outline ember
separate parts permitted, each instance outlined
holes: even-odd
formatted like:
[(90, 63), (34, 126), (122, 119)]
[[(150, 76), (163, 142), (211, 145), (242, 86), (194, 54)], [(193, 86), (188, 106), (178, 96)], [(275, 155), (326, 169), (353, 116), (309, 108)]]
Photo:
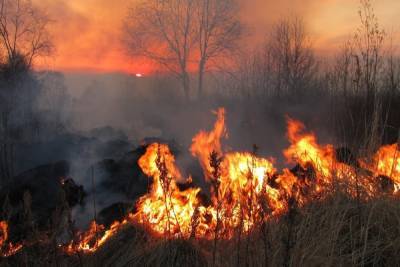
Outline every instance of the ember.
[(11, 242), (7, 242), (8, 240), (8, 223), (5, 221), (0, 221), (0, 256), (3, 257), (7, 257), (11, 256), (15, 254), (20, 250), (23, 248), (22, 244), (14, 244)]

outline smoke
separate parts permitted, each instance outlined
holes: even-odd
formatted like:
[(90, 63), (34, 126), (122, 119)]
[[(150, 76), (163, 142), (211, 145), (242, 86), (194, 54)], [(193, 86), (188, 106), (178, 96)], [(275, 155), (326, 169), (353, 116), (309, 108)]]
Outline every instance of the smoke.
[(159, 75), (140, 77), (123, 74), (54, 73), (36, 74), (38, 82), (32, 84), (32, 88), (41, 88), (35, 98), (34, 112), (40, 126), (36, 135), (19, 144), (17, 154), (18, 172), (60, 160), (67, 160), (71, 166), (70, 175), (78, 185), (83, 185), (87, 194), (84, 205), (74, 207), (73, 216), (77, 226), (82, 229), (104, 209), (117, 202), (132, 203), (147, 191), (148, 182), (137, 166), (137, 161), (143, 151), (137, 150), (143, 139), (162, 140), (170, 144), (178, 165), (184, 177), (193, 176), (194, 183), (207, 191), (209, 187), (203, 179), (203, 173), (197, 160), (188, 152), (193, 137), (201, 130), (210, 131), (217, 116), (212, 112), (223, 106), (226, 111), (226, 123), (229, 137), (223, 140), (223, 151), (252, 151), (256, 144), (259, 156), (276, 158), (275, 166), (280, 170), (286, 163), (281, 151), (289, 145), (286, 136), (286, 116), (303, 121), (309, 129), (317, 133), (320, 143), (334, 143), (334, 136), (329, 131), (330, 111), (329, 96), (308, 94), (298, 99), (289, 96), (285, 99), (249, 92), (235, 83), (231, 89), (217, 73), (214, 77), (207, 77), (207, 93), (201, 100), (194, 98), (188, 101), (184, 98), (179, 82), (170, 77)]
[(25, 137), (16, 145), (16, 174), (32, 168), (66, 159), (71, 165), (70, 175), (78, 184), (83, 185), (88, 194), (84, 205), (74, 208), (73, 212), (77, 225), (83, 227), (103, 209), (117, 202), (132, 202), (147, 190), (147, 178), (141, 175), (136, 163), (143, 151), (137, 150), (143, 139), (163, 140), (171, 145), (176, 155), (178, 165), (185, 177), (192, 175), (195, 183), (207, 189), (198, 161), (189, 154), (189, 148), (193, 137), (201, 130), (211, 130), (216, 119), (213, 111), (223, 106), (226, 110), (226, 121), (229, 138), (223, 141), (223, 150), (252, 151), (255, 144), (260, 149), (256, 152), (262, 156), (276, 158), (278, 166), (285, 163), (281, 152), (288, 144), (285, 137), (286, 128), (285, 115), (302, 120), (312, 129), (319, 133), (325, 129), (329, 109), (323, 98), (317, 100), (311, 97), (293, 103), (286, 101), (238, 94), (222, 88), (220, 84), (209, 80), (207, 94), (202, 100), (193, 99), (189, 101), (184, 99), (179, 83), (175, 79), (165, 76), (139, 77), (123, 74), (87, 74), (35, 73), (34, 78), (25, 83), (26, 92), (35, 92), (34, 96), (25, 93), (19, 97), (19, 107), (27, 107), (31, 110), (32, 116), (16, 120)]
[[(200, 100), (186, 101), (182, 95), (179, 83), (175, 80), (166, 76), (140, 78), (123, 74), (105, 74), (67, 73), (63, 75), (54, 73), (41, 78), (42, 92), (39, 96), (36, 108), (39, 120), (46, 122), (34, 142), (23, 143), (18, 154), (20, 165), (16, 168), (20, 171), (56, 160), (68, 160), (72, 166), (71, 175), (77, 183), (82, 184), (88, 193), (86, 205), (74, 209), (75, 217), (80, 220), (77, 224), (83, 224), (96, 213), (95, 206), (98, 211), (116, 202), (131, 201), (133, 197), (119, 187), (111, 188), (103, 185), (112, 183), (119, 184), (122, 179), (127, 187), (131, 181), (125, 181), (126, 177), (113, 176), (114, 169), (122, 168), (120, 160), (136, 148), (146, 138), (162, 139), (176, 146), (174, 150), (178, 151), (177, 160), (184, 175), (193, 174), (196, 183), (203, 183), (201, 172), (197, 162), (188, 151), (193, 136), (200, 130), (210, 130), (216, 117), (212, 112), (223, 106), (226, 110), (229, 139), (223, 140), (225, 150), (251, 151), (256, 144), (258, 153), (263, 156), (276, 158), (278, 166), (285, 163), (280, 152), (288, 145), (285, 136), (286, 127), (285, 120), (286, 115), (303, 120), (311, 128), (318, 130), (327, 120), (327, 104), (321, 98), (316, 106), (314, 97), (294, 103), (273, 99), (268, 99), (235, 94), (230, 91), (223, 91), (218, 83), (209, 82), (208, 95)], [(118, 52), (118, 23), (113, 23), (118, 9), (112, 9), (111, 23), (103, 29), (98, 28), (98, 17), (109, 6), (102, 2), (96, 4), (97, 14), (87, 14), (87, 10), (79, 8), (75, 1), (67, 2), (58, 0), (53, 2), (43, 1), (51, 14), (60, 14), (60, 21), (72, 21), (67, 27), (58, 23), (52, 28), (59, 54), (68, 56), (69, 63), (79, 58), (80, 64), (91, 64), (101, 65), (105, 62), (115, 62), (113, 58)], [(257, 27), (270, 26), (278, 17), (261, 18), (260, 14), (254, 11), (255, 6), (277, 11), (271, 13), (279, 14), (278, 10), (284, 10), (290, 2), (284, 0), (280, 6), (265, 2), (253, 0), (253, 4), (246, 3), (244, 9), (244, 17), (256, 19), (251, 23)], [(305, 14), (317, 4), (310, 0), (293, 6), (300, 14)], [(144, 185), (139, 180), (133, 182), (139, 193)], [(71, 37), (69, 43), (64, 43), (65, 35)], [(254, 13), (253, 17), (245, 12)], [(79, 35), (75, 32), (79, 27)]]
[[(124, 135), (124, 140), (128, 145), (119, 155), (126, 153), (139, 145), (144, 138), (152, 138), (164, 140), (174, 145), (178, 152), (177, 161), (186, 177), (190, 174), (201, 179), (201, 172), (196, 160), (189, 154), (189, 148), (193, 137), (199, 130), (210, 130), (213, 126), (215, 119), (214, 111), (223, 106), (226, 110), (229, 138), (223, 141), (225, 150), (252, 151), (255, 144), (259, 149), (257, 153), (263, 156), (274, 157), (278, 164), (285, 164), (281, 152), (288, 144), (286, 137), (286, 115), (304, 121), (309, 128), (317, 132), (320, 136), (325, 137), (322, 141), (332, 141), (333, 136), (328, 133), (329, 109), (328, 101), (321, 98), (317, 103), (314, 97), (297, 102), (232, 95), (223, 91), (215, 84), (209, 88), (210, 94), (201, 100), (193, 100), (186, 102), (182, 96), (179, 84), (173, 79), (166, 77), (152, 77), (138, 78), (133, 76), (120, 74), (111, 74), (85, 75), (70, 74), (65, 76), (69, 94), (74, 96), (69, 112), (70, 120), (70, 130), (78, 134), (86, 133), (88, 137), (98, 137), (92, 129), (103, 129), (107, 127), (111, 130), (108, 137), (104, 136), (103, 140), (117, 139)], [(95, 162), (108, 157), (94, 153), (84, 162)], [(111, 134), (112, 131), (121, 133), (120, 137), (115, 134)], [(78, 84), (86, 86), (73, 87)], [(78, 157), (77, 161), (82, 162)]]

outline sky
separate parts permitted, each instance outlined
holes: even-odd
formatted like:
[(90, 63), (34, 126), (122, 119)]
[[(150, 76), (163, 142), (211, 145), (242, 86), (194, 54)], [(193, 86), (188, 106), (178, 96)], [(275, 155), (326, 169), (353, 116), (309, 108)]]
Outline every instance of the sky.
[[(33, 2), (43, 8), (52, 20), (50, 30), (56, 50), (52, 56), (38, 62), (39, 67), (49, 69), (68, 72), (110, 72), (149, 73), (156, 67), (145, 60), (128, 57), (121, 42), (122, 38), (122, 23), (128, 11), (128, 7), (134, 5), (136, 0), (33, 0)], [(314, 46), (319, 54), (332, 54), (354, 31), (358, 24), (358, 14), (359, 0), (241, 0), (241, 16), (250, 33), (247, 41), (250, 45), (263, 40), (271, 27), (279, 18), (294, 15), (303, 17), (313, 40)], [(400, 0), (372, 0), (377, 15), (381, 24), (387, 32), (395, 35), (400, 35)]]

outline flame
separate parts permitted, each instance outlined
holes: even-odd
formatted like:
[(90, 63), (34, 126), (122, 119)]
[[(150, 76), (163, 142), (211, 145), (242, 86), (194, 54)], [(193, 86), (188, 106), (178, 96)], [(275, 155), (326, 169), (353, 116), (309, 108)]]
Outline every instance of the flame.
[(21, 244), (14, 244), (10, 242), (7, 243), (8, 237), (8, 223), (5, 221), (0, 221), (0, 256), (3, 257), (9, 257), (15, 254), (22, 249), (23, 245)]
[[(212, 239), (217, 228), (221, 235), (228, 238), (232, 236), (236, 228), (242, 225), (243, 231), (248, 230), (258, 222), (265, 218), (261, 215), (263, 208), (261, 204), (253, 205), (262, 197), (266, 204), (275, 211), (282, 211), (285, 207), (280, 200), (280, 190), (271, 187), (268, 183), (271, 177), (276, 171), (271, 160), (258, 157), (250, 153), (242, 153), (238, 152), (223, 154), (220, 139), (226, 135), (224, 109), (219, 109), (217, 113), (217, 120), (212, 131), (208, 132), (202, 131), (194, 137), (190, 150), (193, 156), (197, 156), (202, 167), (205, 176), (211, 187), (211, 199), (212, 205), (204, 206), (198, 198), (199, 188), (191, 188), (181, 192), (175, 182), (182, 177), (175, 164), (175, 160), (166, 144), (153, 144), (148, 147), (146, 152), (139, 160), (139, 165), (146, 175), (154, 179), (149, 193), (139, 200), (136, 217), (139, 222), (147, 226), (156, 233), (162, 235), (190, 237), (195, 236)], [(213, 152), (219, 165), (220, 173), (216, 173), (210, 156)]]
[(392, 179), (397, 186), (400, 186), (400, 157), (399, 148), (397, 144), (392, 144), (394, 145), (389, 145), (381, 147), (376, 154), (374, 158), (376, 163), (376, 168), (375, 172), (380, 175), (384, 175)]
[(94, 252), (102, 246), (112, 237), (125, 225), (132, 221), (132, 214), (129, 214), (126, 219), (121, 222), (116, 221), (112, 224), (108, 230), (105, 230), (105, 227), (96, 223), (95, 221), (92, 221), (89, 228), (86, 232), (77, 234), (76, 240), (71, 241), (69, 245), (65, 249), (66, 253), (72, 254), (77, 252), (90, 253)]
[(280, 195), (278, 190), (273, 188), (269, 184), (270, 180), (275, 171), (272, 160), (261, 158), (249, 153), (242, 153), (237, 152), (233, 153), (229, 153), (225, 155), (221, 164), (221, 174), (219, 178), (218, 192), (213, 191), (212, 200), (215, 207), (221, 206), (221, 214), (225, 217), (223, 221), (224, 226), (229, 228), (222, 231), (231, 237), (233, 233), (232, 229), (239, 227), (242, 222), (244, 229), (248, 229), (256, 223), (264, 219), (259, 214), (265, 212), (259, 200), (263, 199), (270, 209), (277, 211), (284, 209), (279, 199)]
[[(273, 164), (274, 160), (260, 157), (248, 152), (236, 152), (224, 153), (221, 144), (221, 138), (226, 136), (224, 108), (217, 111), (217, 120), (210, 132), (202, 131), (193, 138), (190, 150), (193, 156), (197, 157), (203, 169), (204, 175), (210, 187), (211, 196), (211, 205), (205, 206), (198, 199), (200, 189), (195, 187), (181, 192), (176, 185), (176, 180), (181, 178), (180, 173), (175, 164), (175, 160), (167, 145), (154, 144), (148, 147), (146, 154), (138, 162), (145, 174), (153, 178), (153, 183), (149, 194), (140, 199), (138, 212), (134, 217), (160, 235), (189, 237), (193, 236), (209, 239), (214, 238), (217, 232), (220, 238), (231, 238), (238, 228), (243, 232), (249, 232), (261, 222), (286, 212), (293, 198), (299, 207), (317, 198), (322, 198), (328, 195), (337, 184), (344, 184), (347, 191), (351, 196), (358, 197), (359, 191), (364, 191), (367, 198), (376, 195), (377, 175), (384, 174), (397, 183), (400, 181), (399, 173), (399, 160), (395, 158), (395, 146), (381, 148), (375, 157), (377, 168), (371, 175), (367, 175), (357, 168), (338, 161), (333, 145), (319, 145), (314, 133), (305, 131), (305, 126), (301, 122), (288, 118), (288, 138), (291, 145), (282, 152), (289, 163), (299, 164), (297, 169), (291, 170), (285, 167), (279, 175)], [(163, 186), (167, 182), (168, 187)]]
[[(362, 201), (378, 196), (382, 193), (396, 194), (400, 187), (400, 153), (398, 144), (383, 146), (369, 159), (357, 159), (355, 164), (348, 164), (337, 161), (335, 148), (332, 144), (320, 145), (314, 132), (307, 132), (304, 124), (291, 118), (287, 118), (287, 135), (290, 145), (283, 152), (288, 164), (296, 165), (293, 169), (285, 168), (279, 172), (274, 165), (274, 159), (262, 157), (250, 152), (227, 152), (222, 149), (221, 139), (227, 136), (225, 121), (225, 110), (221, 107), (216, 113), (217, 119), (212, 130), (208, 132), (202, 131), (193, 138), (190, 153), (197, 158), (203, 170), (204, 177), (209, 187), (209, 202), (198, 187), (181, 188), (180, 184), (184, 182), (192, 185), (192, 177), (184, 178), (176, 164), (174, 156), (167, 144), (154, 143), (148, 146), (145, 153), (138, 161), (138, 165), (152, 182), (148, 192), (137, 201), (137, 212), (130, 214), (121, 222), (114, 222), (107, 231), (104, 226), (92, 222), (87, 232), (77, 234), (75, 238), (64, 250), (69, 253), (81, 252), (92, 253), (101, 247), (125, 225), (131, 223), (138, 223), (144, 226), (154, 235), (167, 238), (195, 238), (210, 239), (217, 238), (230, 239), (237, 233), (249, 233), (270, 219), (285, 213), (294, 205), (300, 208), (310, 202), (330, 195), (340, 185), (351, 197), (356, 197)], [(0, 222), (0, 245), (3, 255), (11, 255), (23, 247), (6, 244), (8, 237), (8, 227), (6, 222)], [(394, 186), (382, 190), (387, 183)], [(3, 247), (7, 247), (6, 254)]]
[(332, 164), (336, 162), (334, 149), (332, 145), (321, 146), (317, 143), (315, 135), (312, 133), (303, 133), (305, 126), (301, 122), (288, 118), (287, 122), (288, 124), (288, 131), (287, 136), (292, 145), (283, 152), (287, 160), (292, 163), (297, 162), (305, 169), (310, 164), (318, 174), (318, 177), (327, 180), (331, 179), (332, 173)]
[(369, 162), (365, 161), (365, 160), (361, 162), (364, 167), (374, 173), (375, 176), (384, 176), (388, 179), (393, 182), (395, 188), (395, 192), (398, 192), (400, 188), (400, 153), (398, 144), (391, 144), (393, 145), (388, 145), (380, 147), (373, 157), (372, 161), (368, 163)]
[(153, 144), (148, 147), (146, 152), (139, 160), (139, 165), (147, 176), (153, 177), (153, 181), (150, 192), (139, 200), (137, 207), (139, 211), (136, 216), (139, 223), (147, 223), (154, 232), (161, 234), (180, 235), (189, 236), (191, 229), (190, 221), (199, 203), (197, 196), (200, 189), (196, 188), (191, 188), (183, 192), (179, 191), (176, 181), (181, 179), (181, 175), (175, 164), (175, 159), (170, 151), (168, 146), (164, 144)]
[(219, 108), (217, 112), (217, 120), (214, 125), (214, 129), (211, 132), (201, 131), (192, 139), (192, 144), (190, 150), (193, 156), (198, 158), (201, 165), (203, 169), (205, 177), (208, 179), (212, 173), (212, 169), (209, 159), (210, 155), (213, 151), (221, 155), (222, 153), (221, 138), (227, 136), (226, 132), (225, 121), (225, 108)]
[[(279, 180), (289, 195), (297, 194), (298, 201), (302, 203), (308, 201), (301, 196), (299, 191), (307, 191), (309, 201), (316, 197), (321, 198), (329, 194), (328, 191), (332, 190), (335, 186), (342, 185), (346, 188), (346, 190), (350, 195), (359, 197), (360, 189), (368, 197), (375, 195), (375, 184), (374, 177), (369, 177), (361, 170), (349, 165), (339, 162), (336, 158), (336, 152), (333, 145), (330, 144), (322, 146), (318, 144), (315, 134), (311, 132), (306, 133), (304, 124), (298, 121), (288, 118), (288, 131), (287, 135), (291, 145), (283, 153), (289, 163), (296, 163), (300, 165), (303, 173), (299, 180), (299, 172), (295, 178), (286, 168), (280, 176)], [(358, 159), (357, 163), (361, 162)]]

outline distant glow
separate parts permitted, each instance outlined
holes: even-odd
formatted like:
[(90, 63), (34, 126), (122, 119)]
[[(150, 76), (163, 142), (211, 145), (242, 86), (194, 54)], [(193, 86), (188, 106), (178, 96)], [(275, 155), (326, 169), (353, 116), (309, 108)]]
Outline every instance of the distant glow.
[(136, 77), (140, 78), (143, 77), (143, 74), (140, 73), (136, 73)]
[[(126, 13), (127, 2), (132, 2), (132, 8), (137, 1), (115, 0), (113, 1), (95, 0), (30, 0), (46, 12), (52, 19), (49, 28), (56, 52), (51, 58), (38, 58), (35, 66), (44, 69), (53, 69), (62, 71), (115, 72), (122, 72), (136, 77), (134, 70), (139, 70), (144, 73), (143, 78), (150, 74), (160, 71), (166, 71), (152, 61), (142, 57), (133, 57), (129, 61), (120, 41), (124, 39), (124, 33), (121, 29)], [(315, 42), (314, 46), (322, 56), (336, 51), (358, 27), (359, 21), (358, 15), (359, 1), (339, 0), (311, 0), (303, 1), (285, 0), (277, 1), (255, 0), (240, 1), (241, 20), (252, 29), (251, 38), (246, 38), (242, 45), (251, 48), (261, 46), (269, 32), (269, 27), (282, 17), (293, 14), (303, 17)], [(389, 31), (393, 30), (396, 37), (393, 41), (393, 45), (397, 43), (400, 11), (400, 0), (382, 0), (380, 1), (372, 1), (376, 9), (376, 14), (379, 19), (379, 23)]]

